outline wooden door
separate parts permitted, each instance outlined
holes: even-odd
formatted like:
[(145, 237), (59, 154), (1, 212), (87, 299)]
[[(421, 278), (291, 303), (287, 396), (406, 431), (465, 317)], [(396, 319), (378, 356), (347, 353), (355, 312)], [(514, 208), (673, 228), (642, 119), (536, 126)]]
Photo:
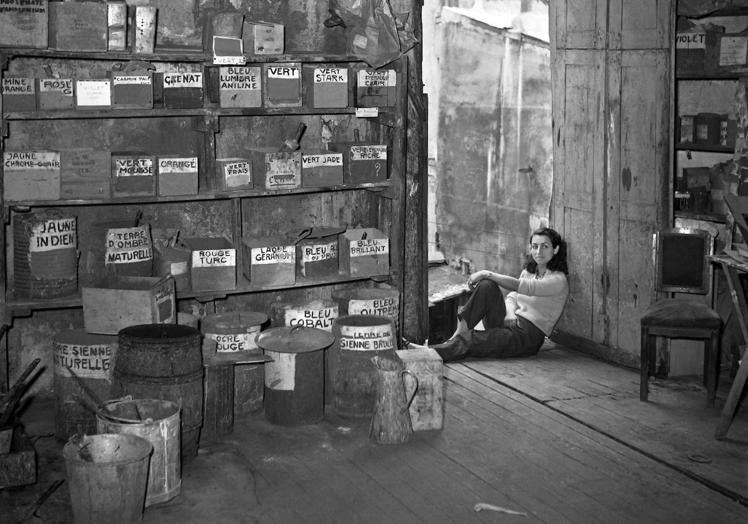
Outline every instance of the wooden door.
[(559, 228), (569, 243), (571, 298), (558, 328), (562, 333), (561, 340), (591, 342), (583, 345), (594, 352), (625, 364), (638, 365), (639, 343), (639, 318), (652, 296), (651, 234), (658, 227), (667, 223), (668, 174), (669, 168), (670, 54), (669, 49), (670, 3), (659, 0), (595, 0), (593, 10), (586, 1), (564, 0), (551, 3), (551, 21), (554, 103), (554, 187), (552, 223)]

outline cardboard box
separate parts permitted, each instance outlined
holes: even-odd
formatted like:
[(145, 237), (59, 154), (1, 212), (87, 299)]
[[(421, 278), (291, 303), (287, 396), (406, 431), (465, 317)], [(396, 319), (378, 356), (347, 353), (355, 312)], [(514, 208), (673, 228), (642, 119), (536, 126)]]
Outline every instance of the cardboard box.
[(701, 75), (716, 71), (719, 57), (720, 41), (720, 35), (725, 32), (723, 27), (713, 25), (708, 29), (695, 25), (686, 19), (679, 17), (675, 38), (676, 66), (677, 74), (688, 74)]
[(219, 68), (219, 103), (221, 107), (262, 107), (262, 92), (261, 88), (262, 82), (260, 67), (228, 66)]
[(397, 355), (403, 363), (405, 369), (414, 374), (418, 380), (418, 389), (409, 409), (412, 425), (414, 431), (439, 430), (443, 428), (444, 414), (444, 397), (443, 360), (434, 349), (428, 348), (418, 349), (396, 350)]
[(37, 110), (37, 83), (35, 78), (27, 77), (4, 77), (2, 81), (2, 100), (4, 112), (32, 112)]
[(56, 200), (60, 198), (60, 153), (51, 151), (4, 151), (3, 158), (4, 201)]
[(265, 153), (265, 188), (268, 190), (287, 190), (299, 188), (301, 185), (301, 152), (279, 152), (277, 153)]
[(75, 108), (74, 87), (74, 79), (41, 78), (38, 81), (38, 109), (43, 111), (50, 110), (68, 110)]
[(17, 0), (0, 0), (0, 41), (0, 47), (27, 48), (39, 48), (44, 49), (48, 47), (49, 8), (47, 0), (41, 0), (32, 5), (20, 5)]
[(125, 51), (127, 43), (127, 4), (123, 1), (107, 1), (107, 47), (109, 51)]
[(215, 291), (232, 290), (236, 288), (236, 250), (233, 245), (228, 239), (221, 237), (197, 237), (193, 238), (187, 238), (183, 240), (185, 246), (191, 250), (190, 279), (192, 291)]
[(393, 69), (363, 69), (358, 71), (357, 75), (356, 96), (356, 103), (357, 107), (382, 107), (395, 106), (397, 102), (397, 72)]
[(720, 69), (730, 69), (745, 66), (748, 62), (748, 34), (743, 33), (739, 34), (725, 34), (719, 35), (719, 52), (717, 64)]
[(80, 80), (75, 80), (75, 92), (76, 108), (79, 110), (92, 110), (107, 109), (111, 108), (111, 79)]
[(339, 236), (340, 270), (353, 277), (363, 277), (389, 274), (389, 240), (386, 234), (375, 228), (359, 228), (355, 229), (348, 229)]
[(186, 72), (184, 73), (163, 73), (162, 77), (163, 89), (163, 104), (165, 108), (180, 109), (195, 108), (199, 108), (203, 107), (204, 85), (203, 72)]
[(388, 146), (381, 144), (351, 144), (348, 150), (348, 167), (346, 171), (347, 178), (345, 184), (360, 184), (382, 182), (386, 181), (388, 177)]
[(142, 75), (112, 75), (112, 108), (147, 108), (149, 109), (153, 107), (153, 86), (152, 75), (148, 74)]
[(307, 93), (308, 105), (314, 108), (344, 108), (349, 106), (349, 91), (348, 82), (349, 72), (347, 67), (331, 66), (305, 66), (305, 76), (304, 83), (311, 91), (311, 95)]
[(158, 193), (161, 196), (180, 195), (194, 195), (198, 193), (198, 157), (166, 156), (158, 156)]
[(111, 160), (111, 184), (113, 197), (144, 196), (154, 196), (156, 187), (155, 157), (144, 153), (112, 153)]
[(250, 159), (234, 157), (235, 158), (222, 158), (216, 159), (217, 175), (219, 186), (225, 191), (236, 191), (252, 189), (254, 185), (254, 180), (252, 167), (252, 163)]
[(176, 323), (176, 304), (174, 278), (168, 275), (163, 277), (122, 277), (105, 281), (95, 286), (82, 288), (82, 295), (84, 326), (88, 333), (116, 334), (122, 329), (131, 325), (158, 323)]
[(176, 291), (181, 292), (186, 291), (190, 289), (190, 273), (189, 269), (191, 254), (190, 250), (182, 246), (162, 247), (155, 243), (155, 259), (154, 264), (159, 276), (165, 276), (170, 274), (174, 278)]
[(256, 55), (264, 55), (283, 54), (284, 50), (284, 37), (285, 29), (284, 25), (267, 22), (248, 22), (248, 30), (245, 30), (245, 35), (248, 35), (252, 42), (245, 43), (245, 47), (252, 50)]
[(283, 236), (258, 238), (247, 237), (243, 238), (243, 273), (253, 286), (261, 287), (270, 286), (293, 286), (296, 281), (296, 248), (293, 240)]
[(49, 47), (55, 49), (77, 51), (107, 51), (108, 45), (108, 10), (106, 2), (71, 2), (49, 2)]
[(111, 183), (110, 179), (111, 161), (111, 153), (106, 151), (88, 149), (79, 149), (75, 150), (64, 150), (60, 152), (61, 166), (60, 199), (107, 199), (111, 197)]
[(301, 70), (300, 63), (279, 63), (275, 64), (264, 64), (263, 79), (264, 83), (263, 88), (265, 105), (268, 107), (297, 107), (302, 105), (302, 89)]
[(302, 173), (302, 187), (328, 187), (343, 185), (343, 174), (344, 170), (343, 153), (326, 151), (318, 153), (302, 153), (301, 157)]

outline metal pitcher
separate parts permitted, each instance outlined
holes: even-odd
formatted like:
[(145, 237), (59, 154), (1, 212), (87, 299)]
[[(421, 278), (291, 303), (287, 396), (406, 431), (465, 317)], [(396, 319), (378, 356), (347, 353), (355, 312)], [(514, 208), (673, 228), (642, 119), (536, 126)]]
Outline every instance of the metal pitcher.
[[(400, 361), (389, 357), (376, 356), (370, 359), (377, 371), (378, 381), (373, 415), (370, 428), (370, 438), (379, 443), (386, 444), (404, 443), (410, 439), (413, 432), (409, 409), (418, 390), (419, 385), (416, 375), (404, 368)], [(414, 388), (409, 397), (406, 395), (405, 376), (410, 376), (414, 382)]]

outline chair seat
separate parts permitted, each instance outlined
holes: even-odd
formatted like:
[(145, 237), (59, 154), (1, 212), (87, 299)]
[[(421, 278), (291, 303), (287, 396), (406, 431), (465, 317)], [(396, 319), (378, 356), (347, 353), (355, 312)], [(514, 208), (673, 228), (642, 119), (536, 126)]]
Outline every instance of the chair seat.
[(720, 329), (722, 321), (719, 315), (711, 308), (705, 304), (692, 301), (673, 298), (659, 300), (651, 305), (641, 318), (641, 326), (654, 325), (668, 327), (692, 327), (697, 325), (704, 328)]

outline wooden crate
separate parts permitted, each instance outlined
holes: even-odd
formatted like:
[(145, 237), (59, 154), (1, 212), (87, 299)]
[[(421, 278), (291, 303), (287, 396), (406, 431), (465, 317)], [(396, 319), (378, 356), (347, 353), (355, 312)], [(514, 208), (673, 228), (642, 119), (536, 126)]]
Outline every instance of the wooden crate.
[(161, 277), (123, 277), (103, 282), (96, 286), (82, 288), (84, 326), (87, 332), (102, 334), (117, 334), (120, 329), (133, 325), (157, 323), (176, 323), (175, 283), (172, 275)]

